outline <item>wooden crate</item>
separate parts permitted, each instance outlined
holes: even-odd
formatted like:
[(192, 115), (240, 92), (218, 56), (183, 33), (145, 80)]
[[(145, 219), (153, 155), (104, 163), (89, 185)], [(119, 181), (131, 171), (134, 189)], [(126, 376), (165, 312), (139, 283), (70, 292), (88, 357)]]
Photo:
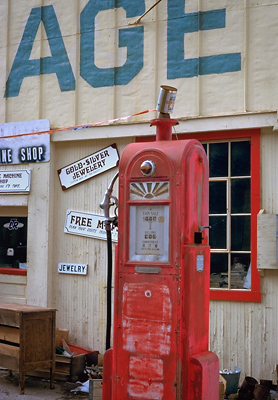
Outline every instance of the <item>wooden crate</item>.
[[(67, 357), (62, 355), (56, 355), (55, 360), (55, 380), (72, 382), (76, 382), (79, 376), (85, 368), (85, 354), (75, 355), (71, 357)], [(30, 376), (42, 378), (49, 379), (50, 375), (48, 370), (44, 369), (39, 369), (34, 371), (27, 371), (26, 374)]]
[(89, 400), (102, 400), (102, 379), (91, 379), (89, 382)]

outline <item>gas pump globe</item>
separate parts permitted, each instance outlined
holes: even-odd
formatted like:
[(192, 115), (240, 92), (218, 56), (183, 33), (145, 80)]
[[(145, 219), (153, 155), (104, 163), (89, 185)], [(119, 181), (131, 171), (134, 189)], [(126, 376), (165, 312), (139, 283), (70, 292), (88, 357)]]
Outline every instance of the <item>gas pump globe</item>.
[(177, 400), (217, 400), (219, 396), (219, 364), (217, 356), (208, 350), (209, 320), (209, 285), (210, 251), (208, 244), (208, 199), (208, 166), (206, 154), (201, 144), (195, 140), (171, 141), (172, 129), (178, 122), (169, 116), (169, 105), (173, 107), (168, 95), (175, 88), (161, 87), (167, 92), (164, 96), (164, 106), (159, 105), (160, 117), (150, 122), (157, 128), (156, 141), (151, 143), (134, 143), (126, 147), (121, 158), (119, 168), (118, 241), (116, 248), (114, 298), (113, 347), (104, 354), (103, 400)]

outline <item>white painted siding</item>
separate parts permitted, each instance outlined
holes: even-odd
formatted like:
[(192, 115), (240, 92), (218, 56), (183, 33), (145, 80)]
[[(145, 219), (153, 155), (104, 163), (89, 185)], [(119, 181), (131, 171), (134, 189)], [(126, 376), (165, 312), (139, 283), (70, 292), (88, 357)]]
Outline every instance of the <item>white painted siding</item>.
[(18, 276), (2, 274), (0, 274), (0, 302), (5, 302), (22, 304), (26, 304), (26, 289), (27, 277), (22, 275)]
[[(110, 119), (135, 113), (155, 106), (160, 84), (168, 84), (179, 88), (175, 108), (175, 117), (224, 115), (237, 113), (276, 110), (278, 99), (278, 86), (276, 68), (278, 53), (275, 39), (278, 35), (278, 27), (276, 21), (278, 1), (206, 0), (188, 0), (177, 15), (177, 19), (187, 14), (221, 9), (225, 11), (224, 26), (184, 34), (184, 58), (188, 59), (225, 54), (240, 54), (240, 70), (229, 72), (210, 73), (197, 76), (186, 75), (173, 79), (168, 78), (170, 68), (168, 64), (171, 59), (168, 51), (175, 45), (178, 38), (182, 39), (182, 34), (171, 35), (168, 30), (168, 2), (162, 1), (143, 18), (138, 26), (143, 27), (143, 45), (138, 50), (143, 50), (142, 68), (128, 84), (111, 86), (105, 83), (102, 87), (94, 87), (82, 77), (80, 52), (86, 52), (81, 43), (82, 22), (80, 17), (89, 0), (54, 0), (50, 1), (34, 0), (30, 1), (2, 0), (0, 18), (0, 53), (1, 57), (0, 72), (0, 121), (9, 122), (47, 118), (52, 127), (71, 126)], [(74, 77), (75, 89), (61, 92), (56, 73), (51, 73), (23, 78), (19, 94), (14, 97), (3, 98), (5, 87), (25, 29), (31, 10), (43, 6), (52, 6), (63, 41), (63, 45)], [(95, 19), (95, 50), (93, 63), (100, 69), (122, 67), (127, 59), (126, 49), (117, 45), (119, 28), (135, 28), (132, 24), (140, 15), (128, 18), (123, 8), (98, 12)], [(34, 60), (51, 56), (51, 52), (47, 35), (41, 22), (33, 44), (30, 59)], [(145, 11), (153, 5), (153, 0), (145, 0)], [(177, 70), (182, 68), (176, 64)], [(134, 120), (142, 120), (141, 116)], [(15, 79), (19, 79), (19, 72)], [(87, 51), (87, 57), (91, 57)]]
[[(54, 203), (54, 216), (53, 245), (51, 266), (53, 281), (53, 305), (57, 310), (57, 325), (70, 330), (70, 340), (82, 346), (88, 346), (97, 350), (105, 348), (106, 308), (107, 242), (102, 240), (73, 235), (64, 233), (65, 218), (67, 209), (103, 215), (103, 212), (98, 205), (103, 200), (104, 193), (117, 169), (113, 169), (98, 176), (65, 191), (62, 191), (57, 172), (54, 181), (55, 198)], [(60, 168), (110, 145), (114, 142), (109, 139), (104, 140), (73, 142), (63, 142), (55, 144), (55, 171)], [(87, 276), (61, 274), (57, 273), (58, 262), (64, 262), (88, 264), (88, 272)], [(129, 143), (130, 139), (117, 139), (117, 146), (120, 154), (125, 146)], [(117, 196), (117, 180), (113, 194)]]
[(278, 298), (277, 294), (278, 274), (276, 271), (267, 271), (261, 280), (262, 298), (262, 302), (258, 304), (254, 303), (221, 302), (217, 301), (211, 302), (210, 310), (210, 342), (211, 350), (217, 354), (220, 360), (220, 368), (233, 368), (238, 365), (243, 371), (241, 379), (246, 375), (255, 377), (257, 379), (272, 379), (276, 382), (277, 378), (276, 371), (278, 343), (277, 342), (277, 312)]

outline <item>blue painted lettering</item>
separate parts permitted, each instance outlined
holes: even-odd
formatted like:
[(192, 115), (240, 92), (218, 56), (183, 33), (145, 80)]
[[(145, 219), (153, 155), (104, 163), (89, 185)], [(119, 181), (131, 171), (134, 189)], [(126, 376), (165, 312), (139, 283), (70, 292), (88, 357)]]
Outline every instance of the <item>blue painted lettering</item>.
[[(75, 90), (75, 80), (65, 47), (56, 15), (53, 6), (49, 5), (32, 9), (24, 30), (6, 85), (5, 97), (14, 97), (18, 96), (24, 78), (46, 74), (56, 74), (61, 92)], [(132, 26), (118, 29), (119, 48), (126, 48), (126, 60), (124, 65), (104, 68), (96, 66), (95, 42), (96, 18), (100, 12), (120, 8), (124, 9), (127, 19), (142, 15), (145, 10), (145, 0), (139, 0), (132, 2), (128, 0), (89, 0), (80, 15), (80, 75), (91, 87), (110, 87), (116, 85), (127, 85), (143, 69), (144, 30), (143, 26)], [(202, 12), (184, 13), (185, 0), (168, 0), (167, 51), (167, 79), (189, 78), (201, 75), (218, 74), (241, 71), (241, 53), (226, 53), (194, 58), (185, 58), (184, 35), (194, 32), (226, 28), (226, 9), (219, 9)], [(41, 22), (43, 22), (52, 56), (34, 60), (30, 58), (36, 35)]]
[(185, 0), (168, 0), (168, 25), (167, 32), (168, 36), (167, 49), (167, 79), (188, 78), (200, 75), (217, 74), (238, 71), (241, 69), (241, 53), (232, 53), (208, 56), (195, 58), (185, 59), (184, 44), (184, 35), (188, 33), (207, 30), (224, 28), (226, 23), (226, 9), (218, 9), (204, 12), (184, 13)]
[[(18, 96), (23, 79), (26, 77), (36, 76), (42, 74), (47, 74), (56, 73), (61, 91), (66, 91), (75, 90), (75, 80), (64, 44), (55, 12), (53, 6), (51, 5), (32, 9), (23, 34), (18, 50), (13, 63), (9, 77), (6, 84), (6, 89), (4, 97), (13, 97)], [(52, 56), (34, 60), (30, 60), (30, 56), (38, 29), (41, 21), (44, 25), (47, 37)]]
[(142, 0), (138, 0), (135, 2), (130, 2), (130, 0), (90, 0), (81, 13), (80, 19), (81, 31), (81, 38), (80, 45), (81, 49), (80, 62), (80, 74), (84, 80), (93, 87), (105, 87), (117, 85), (126, 85), (140, 72), (143, 67), (143, 26), (137, 27), (123, 28), (119, 30), (119, 47), (127, 47), (127, 59), (124, 65), (120, 67), (108, 68), (98, 68), (95, 64), (95, 18), (100, 11), (108, 10), (122, 7), (126, 12), (127, 18), (137, 16), (145, 12), (145, 2)]

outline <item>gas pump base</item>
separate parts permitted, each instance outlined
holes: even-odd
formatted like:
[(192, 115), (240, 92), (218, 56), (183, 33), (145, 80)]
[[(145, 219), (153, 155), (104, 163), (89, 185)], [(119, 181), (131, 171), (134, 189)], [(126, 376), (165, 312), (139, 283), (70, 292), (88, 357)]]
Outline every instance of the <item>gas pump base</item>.
[(217, 399), (219, 395), (219, 361), (217, 355), (209, 351), (190, 358), (189, 361), (189, 374), (188, 399), (193, 400), (200, 400)]
[(112, 395), (112, 386), (113, 366), (112, 362), (113, 360), (113, 349), (109, 349), (104, 353), (103, 362), (103, 382), (102, 399), (105, 400), (110, 400), (113, 398)]
[[(186, 399), (195, 400), (199, 400), (218, 399), (219, 393), (219, 360), (215, 353), (209, 351), (194, 356), (189, 359), (188, 388)], [(113, 359), (113, 349), (110, 349), (105, 352), (103, 362), (104, 367), (103, 370), (103, 400), (109, 400), (113, 399), (113, 391), (112, 387), (113, 383), (112, 377), (113, 373), (112, 371)], [(178, 396), (177, 400), (182, 400), (184, 399)]]

